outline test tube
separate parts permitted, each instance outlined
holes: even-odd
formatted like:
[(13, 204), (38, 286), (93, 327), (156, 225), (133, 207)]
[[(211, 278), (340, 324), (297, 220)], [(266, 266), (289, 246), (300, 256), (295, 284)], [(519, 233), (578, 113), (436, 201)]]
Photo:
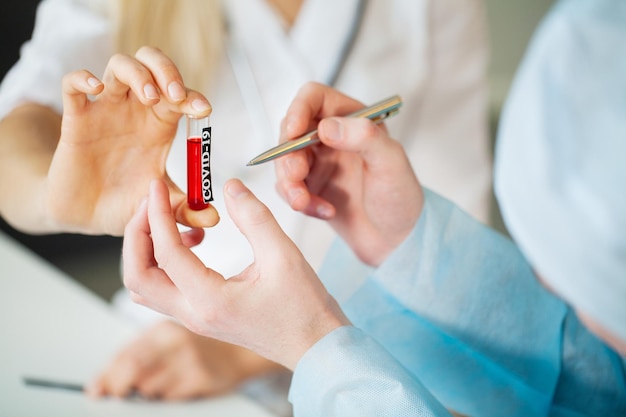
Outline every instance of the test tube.
[(196, 118), (187, 114), (187, 185), (188, 205), (193, 210), (201, 210), (207, 208), (213, 199), (210, 162), (211, 150), (211, 128), (208, 116), (203, 118)]

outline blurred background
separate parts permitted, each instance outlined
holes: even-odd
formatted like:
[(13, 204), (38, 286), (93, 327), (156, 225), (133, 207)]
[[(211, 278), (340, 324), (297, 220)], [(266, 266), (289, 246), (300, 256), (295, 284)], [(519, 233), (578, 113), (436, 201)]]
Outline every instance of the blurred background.
[[(121, 238), (105, 236), (84, 236), (67, 234), (44, 236), (30, 236), (15, 231), (0, 218), (0, 229), (18, 240), (108, 301), (113, 294), (121, 285), (120, 270)], [(552, 0), (486, 0), (491, 45), (492, 49), (489, 73), (490, 97), (490, 124), (492, 135), (496, 132), (500, 110), (509, 88), (512, 79), (534, 29), (553, 2)], [(20, 45), (30, 38), (38, 0), (0, 1), (0, 78), (3, 78), (6, 72), (18, 58)], [(502, 229), (501, 222), (496, 210), (493, 221), (494, 225)]]

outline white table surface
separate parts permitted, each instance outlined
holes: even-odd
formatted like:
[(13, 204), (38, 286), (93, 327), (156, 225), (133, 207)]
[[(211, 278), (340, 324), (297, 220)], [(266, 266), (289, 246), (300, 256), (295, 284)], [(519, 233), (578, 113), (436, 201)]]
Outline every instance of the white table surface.
[(270, 413), (247, 397), (238, 393), (213, 399), (172, 403), (110, 399), (92, 400), (85, 397), (82, 393), (56, 389), (27, 386), (23, 383), (23, 377), (33, 377), (80, 384), (90, 381), (125, 343), (135, 335), (134, 328), (97, 296), (15, 241), (0, 232), (0, 416), (22, 417), (51, 416), (117, 416), (169, 416), (183, 417), (190, 416), (234, 416), (271, 417)]

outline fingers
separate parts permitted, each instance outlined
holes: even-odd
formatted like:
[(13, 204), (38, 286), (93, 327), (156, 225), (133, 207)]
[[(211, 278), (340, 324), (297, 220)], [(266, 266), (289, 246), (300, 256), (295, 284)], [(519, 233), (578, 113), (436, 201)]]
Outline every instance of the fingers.
[(227, 182), (224, 187), (225, 192), (227, 209), (231, 218), (250, 244), (255, 255), (255, 262), (261, 262), (282, 257), (286, 253), (282, 250), (287, 245), (293, 244), (282, 230), (267, 207), (257, 199), (247, 187), (240, 181), (235, 179)]
[(308, 174), (308, 166), (298, 160), (298, 158), (291, 158), (290, 163), (286, 164), (276, 164), (277, 180), (276, 189), (280, 196), (291, 206), (293, 210), (302, 211), (310, 204), (312, 196), (309, 191), (305, 181)]
[(206, 228), (215, 226), (219, 221), (220, 218), (218, 213), (214, 206), (210, 205), (206, 209), (200, 210), (194, 210), (190, 209), (186, 201), (186, 196), (184, 196), (185, 201), (179, 204), (174, 213), (177, 222), (190, 227), (199, 228)]
[(77, 112), (84, 108), (89, 101), (88, 95), (96, 95), (101, 93), (104, 88), (104, 84), (90, 72), (85, 70), (81, 70), (70, 73), (63, 77), (62, 83), (63, 101), (64, 109), (73, 112)]
[(103, 80), (106, 86), (103, 96), (115, 102), (127, 99), (131, 92), (141, 102), (145, 105), (153, 106), (163, 100), (169, 104), (168, 109), (176, 114), (185, 113), (200, 117), (204, 117), (210, 114), (212, 110), (210, 103), (202, 94), (186, 88), (183, 82), (182, 77), (174, 63), (158, 49), (149, 47), (142, 47), (134, 57), (122, 54), (116, 54), (110, 60), (104, 73)]
[(114, 102), (126, 99), (130, 91), (132, 90), (137, 99), (146, 105), (153, 105), (160, 101), (161, 96), (151, 72), (143, 65), (138, 61), (129, 56), (121, 54), (116, 54), (111, 57), (103, 75), (103, 80), (106, 86), (105, 93), (106, 97)]
[(204, 229), (200, 228), (193, 228), (188, 231), (180, 233), (182, 243), (189, 248), (196, 246), (201, 243), (204, 237)]
[(125, 286), (130, 290), (132, 299), (136, 302), (146, 305), (165, 314), (172, 315), (181, 310), (180, 304), (184, 304), (181, 294), (164, 271), (160, 269), (155, 257), (150, 226), (147, 213), (147, 200), (144, 200), (135, 214), (128, 223), (125, 229), (123, 245), (123, 277)]
[(130, 396), (134, 391), (139, 382), (144, 378), (146, 373), (153, 365), (144, 359), (145, 355), (138, 356), (124, 350), (120, 355), (118, 355), (102, 374), (87, 387), (86, 394), (92, 397), (111, 396), (122, 398)]
[[(277, 186), (278, 192), (290, 205), (294, 209), (319, 218), (328, 219), (334, 217), (335, 211), (334, 206), (314, 195), (323, 187), (322, 183), (317, 184), (319, 188), (315, 190), (310, 188), (314, 183), (309, 180), (312, 172), (322, 178), (330, 176), (329, 170), (325, 172), (316, 167), (319, 151), (308, 149), (286, 155), (276, 160)], [(302, 87), (291, 104), (281, 126), (281, 142), (297, 137), (317, 127), (319, 121), (326, 117), (338, 115), (345, 115), (363, 107), (361, 103), (344, 95), (333, 89), (317, 83), (309, 83)], [(324, 169), (334, 169), (330, 166)]]
[(342, 116), (353, 112), (363, 107), (363, 104), (327, 86), (320, 84), (311, 82), (304, 85), (299, 91), (289, 107), (283, 123), (286, 138), (294, 138), (303, 134), (315, 127), (318, 121), (329, 116)]
[(191, 251), (181, 237), (172, 214), (167, 186), (163, 180), (153, 180), (150, 185), (150, 191), (147, 203), (143, 203), (126, 227), (123, 249), (124, 263), (124, 284), (130, 291), (132, 300), (165, 314), (176, 317), (184, 323), (194, 321), (199, 311), (210, 310), (213, 305), (219, 301), (220, 289), (226, 282), (220, 274), (205, 267), (198, 257)]
[(145, 67), (150, 69), (159, 90), (167, 97), (170, 102), (175, 103), (181, 102), (187, 98), (187, 92), (185, 88), (180, 74), (175, 64), (165, 54), (161, 53), (158, 49), (149, 47), (141, 47), (135, 55), (136, 60), (144, 65)]
[(203, 305), (209, 302), (205, 294), (216, 294), (225, 282), (222, 276), (205, 267), (202, 262), (182, 241), (171, 210), (168, 189), (164, 182), (159, 180), (154, 180), (150, 185), (150, 191), (148, 205), (148, 217), (154, 252), (154, 256), (160, 268), (165, 271), (171, 280), (189, 302)]
[[(167, 329), (176, 325), (166, 321), (159, 323), (144, 333), (118, 353), (114, 359), (105, 370), (89, 387), (87, 391), (88, 395), (95, 397), (109, 395), (120, 397), (126, 397), (141, 386), (144, 380), (150, 379), (152, 375), (160, 373), (163, 362), (171, 358), (172, 342), (169, 336), (173, 333)], [(150, 397), (155, 392), (142, 392), (145, 396)]]
[(185, 88), (182, 77), (173, 61), (159, 50), (155, 48), (144, 46), (138, 50), (135, 56), (136, 60), (145, 66), (150, 72), (161, 94), (165, 96), (168, 102), (174, 104), (178, 104), (177, 110), (181, 112), (199, 117), (204, 117), (210, 114), (212, 110), (211, 106), (204, 96), (197, 92)]
[(211, 205), (203, 210), (191, 210), (187, 202), (187, 196), (169, 177), (165, 177), (165, 181), (168, 187), (170, 195), (170, 202), (174, 212), (174, 216), (177, 222), (183, 225), (193, 228), (206, 228), (215, 226), (219, 221), (219, 215), (216, 209)]
[[(290, 106), (284, 121), (282, 138), (292, 138), (303, 133), (302, 128), (313, 121), (320, 121), (317, 125), (318, 135), (322, 142), (333, 149), (360, 153), (368, 163), (375, 164), (379, 161), (389, 160), (389, 152), (395, 156), (402, 149), (397, 142), (389, 138), (385, 128), (363, 118), (348, 118), (342, 117), (364, 106), (360, 103), (328, 87), (314, 83), (309, 83), (301, 89)], [(305, 156), (305, 152), (295, 153), (288, 155), (276, 161), (282, 165), (281, 169), (287, 180), (296, 181), (304, 179), (310, 169), (310, 162)]]
[(185, 400), (210, 395), (212, 391), (211, 377), (201, 369), (197, 369), (204, 364), (191, 363), (187, 363), (184, 359), (178, 363), (164, 363), (162, 367), (149, 374), (137, 384), (137, 391), (143, 396), (150, 398), (157, 398), (161, 400), (168, 401)]
[(219, 214), (213, 205), (209, 205), (206, 209), (200, 210), (192, 210), (187, 203), (187, 195), (181, 192), (171, 192), (171, 196), (170, 199), (174, 208), (174, 215), (177, 222), (183, 225), (195, 228), (206, 228), (215, 226), (220, 220)]
[(153, 251), (150, 238), (150, 227), (147, 218), (147, 200), (145, 197), (140, 204), (136, 212), (127, 225), (124, 242), (127, 251), (132, 251), (132, 256), (124, 259), (125, 263), (133, 270), (147, 269), (153, 266), (154, 262), (151, 258)]
[(390, 138), (384, 128), (367, 119), (361, 118), (351, 118), (333, 117), (322, 120), (318, 127), (318, 134), (322, 142), (333, 149), (357, 153), (362, 157), (369, 169), (376, 169), (382, 166), (395, 165), (404, 153), (401, 145), (396, 141)]
[[(316, 128), (319, 121), (326, 117), (348, 114), (364, 106), (361, 103), (344, 95), (329, 87), (312, 82), (304, 85), (299, 91), (289, 107), (281, 125), (281, 142), (296, 138)], [(309, 162), (306, 151), (299, 151), (284, 156), (276, 160), (277, 171), (286, 175), (285, 179), (292, 181), (302, 180), (308, 171)]]

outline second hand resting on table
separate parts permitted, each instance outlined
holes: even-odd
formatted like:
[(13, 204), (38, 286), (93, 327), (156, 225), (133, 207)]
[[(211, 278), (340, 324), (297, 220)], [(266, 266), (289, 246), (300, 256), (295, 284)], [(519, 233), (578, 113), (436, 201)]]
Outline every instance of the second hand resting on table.
[(192, 333), (180, 325), (170, 320), (164, 320), (159, 322), (145, 331), (135, 340), (118, 353), (100, 376), (87, 387), (87, 394), (93, 397), (108, 395), (123, 398), (136, 391), (146, 398), (170, 401), (216, 395), (232, 391), (233, 387), (237, 387), (244, 379), (263, 373), (276, 370), (277, 365), (260, 357), (246, 349)]

